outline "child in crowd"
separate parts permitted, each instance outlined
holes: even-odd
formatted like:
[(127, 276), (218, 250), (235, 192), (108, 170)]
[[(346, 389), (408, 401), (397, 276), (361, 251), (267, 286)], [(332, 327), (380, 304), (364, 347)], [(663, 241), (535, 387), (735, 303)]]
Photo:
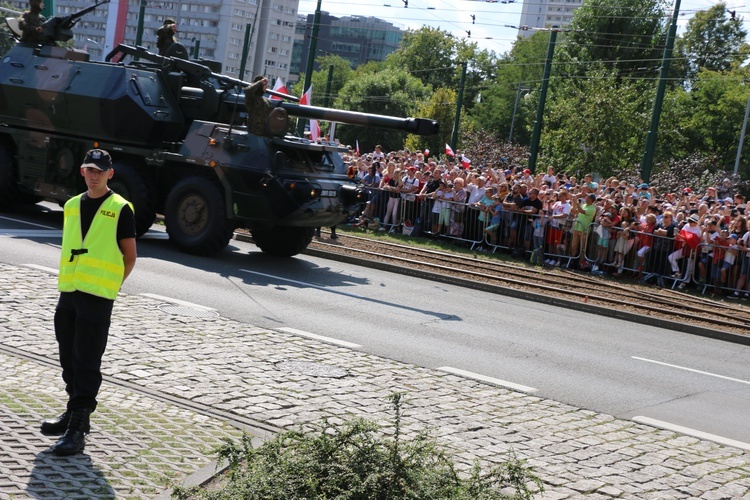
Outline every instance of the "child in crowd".
[(596, 233), (598, 237), (597, 244), (596, 261), (591, 271), (592, 274), (603, 274), (604, 272), (601, 268), (607, 260), (607, 255), (609, 246), (610, 234), (610, 229), (613, 223), (613, 217), (610, 212), (606, 212), (599, 217), (599, 225), (597, 228)]

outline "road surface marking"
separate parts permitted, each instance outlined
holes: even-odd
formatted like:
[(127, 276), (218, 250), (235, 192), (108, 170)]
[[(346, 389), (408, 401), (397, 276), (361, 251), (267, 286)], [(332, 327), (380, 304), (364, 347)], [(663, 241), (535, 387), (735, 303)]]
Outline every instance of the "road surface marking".
[[(0, 219), (11, 221), (28, 225), (46, 229), (57, 229), (54, 227), (30, 222), (23, 220), (13, 218), (4, 216), (0, 216)], [(60, 231), (61, 233), (61, 230), (57, 230)]]
[(538, 389), (507, 381), (502, 380), (471, 372), (451, 367), (446, 366), (437, 368), (438, 370), (469, 378), (508, 388), (514, 390), (527, 393), (532, 393), (537, 392)]
[(633, 356), (631, 357), (634, 359), (652, 363), (670, 367), (701, 374), (723, 379), (731, 381), (750, 385), (750, 381), (739, 379), (721, 375), (676, 365), (644, 358)]
[(192, 303), (185, 301), (156, 294), (147, 293), (143, 293), (139, 295), (150, 298), (167, 302), (183, 306), (192, 308), (210, 311), (215, 311), (216, 309), (209, 307)]
[(48, 267), (40, 265), (34, 264), (24, 264), (25, 267), (27, 267), (39, 270), (50, 273), (51, 274), (58, 274), (58, 269)]
[(700, 439), (707, 440), (734, 447), (746, 450), (750, 450), (750, 443), (743, 442), (705, 432), (671, 423), (643, 416), (636, 416), (631, 419), (636, 422), (649, 425), (684, 434), (692, 436)]
[(357, 349), (362, 347), (361, 345), (345, 341), (319, 335), (292, 328), (284, 327), (276, 328), (276, 330), (297, 335), (316, 340), (322, 341), (327, 343), (334, 344), (339, 346), (353, 349)]
[(51, 238), (62, 239), (62, 230), (56, 229), (5, 229), (0, 231), (0, 236), (30, 238)]

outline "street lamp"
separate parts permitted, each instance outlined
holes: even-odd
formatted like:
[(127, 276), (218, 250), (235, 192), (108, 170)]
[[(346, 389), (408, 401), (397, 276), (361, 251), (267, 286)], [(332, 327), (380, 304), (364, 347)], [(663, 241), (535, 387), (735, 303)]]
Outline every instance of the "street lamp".
[(101, 53), (101, 59), (103, 62), (104, 58), (104, 51), (101, 45), (96, 41), (90, 38), (87, 38), (86, 40), (96, 45), (99, 49)]

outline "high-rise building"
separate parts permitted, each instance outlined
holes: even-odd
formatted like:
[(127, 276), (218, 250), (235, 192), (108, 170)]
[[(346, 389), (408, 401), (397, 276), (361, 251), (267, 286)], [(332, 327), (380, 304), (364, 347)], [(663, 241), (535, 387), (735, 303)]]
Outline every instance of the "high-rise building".
[[(222, 73), (248, 81), (256, 75), (265, 75), (272, 81), (277, 77), (288, 79), (299, 0), (149, 0), (146, 4), (141, 45), (151, 51), (156, 52), (156, 31), (168, 17), (177, 23), (177, 40), (185, 46), (192, 59), (210, 59), (222, 63)], [(90, 51), (92, 60), (102, 60), (119, 42), (135, 46), (140, 4), (139, 0), (111, 0), (80, 19), (74, 27), (73, 47)], [(93, 0), (55, 0), (55, 15), (64, 16), (85, 8), (92, 4)], [(246, 31), (249, 31), (249, 46), (244, 75), (239, 75)], [(20, 10), (27, 10), (27, 0), (16, 0), (12, 3)]]
[[(318, 55), (335, 54), (349, 61), (352, 68), (370, 61), (381, 61), (398, 47), (403, 36), (403, 31), (395, 25), (387, 21), (370, 16), (359, 16), (335, 17), (326, 12), (321, 12), (316, 49)], [(290, 75), (291, 81), (299, 81), (299, 75), (305, 73), (312, 33), (314, 14), (298, 17)], [(319, 69), (316, 64), (315, 70)]]
[(531, 36), (534, 32), (533, 28), (561, 28), (566, 26), (572, 21), (573, 13), (582, 4), (582, 0), (524, 0), (521, 15), (519, 35), (524, 36)]

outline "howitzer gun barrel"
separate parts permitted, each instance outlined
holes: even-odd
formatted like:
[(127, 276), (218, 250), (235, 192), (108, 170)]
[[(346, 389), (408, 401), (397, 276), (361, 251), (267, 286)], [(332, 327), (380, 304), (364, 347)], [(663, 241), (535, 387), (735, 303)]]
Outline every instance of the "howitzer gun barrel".
[(289, 115), (305, 118), (336, 122), (354, 125), (400, 130), (419, 135), (436, 135), (439, 131), (439, 125), (437, 121), (423, 118), (402, 118), (334, 109), (280, 102), (277, 106), (286, 110)]

